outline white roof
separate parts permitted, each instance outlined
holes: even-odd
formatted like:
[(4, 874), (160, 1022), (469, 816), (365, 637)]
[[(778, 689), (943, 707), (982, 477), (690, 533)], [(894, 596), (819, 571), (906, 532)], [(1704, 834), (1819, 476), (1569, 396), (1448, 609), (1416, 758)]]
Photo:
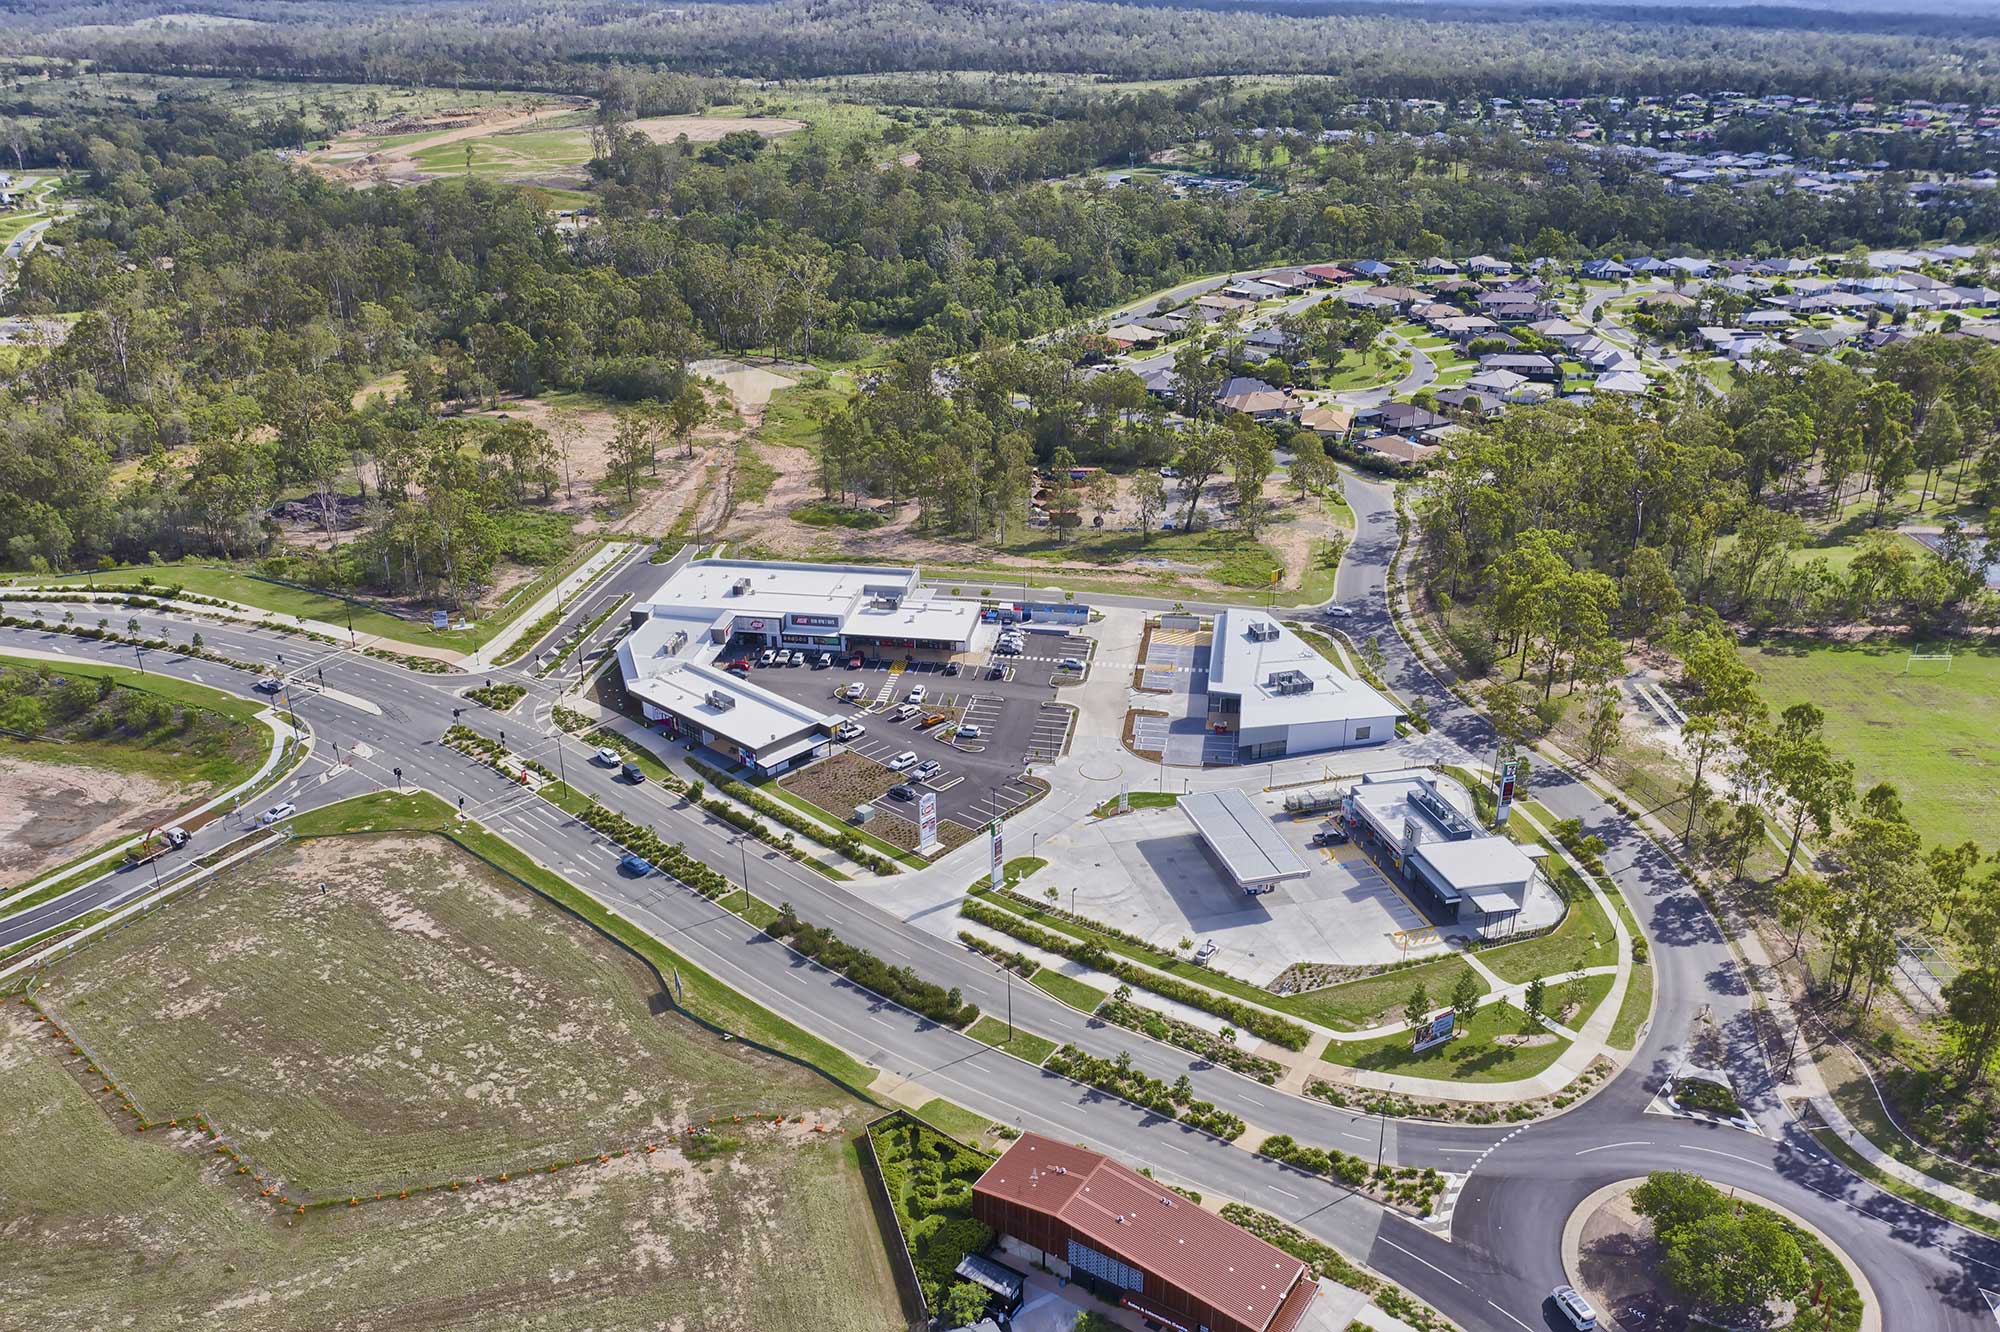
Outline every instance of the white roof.
[[(821, 727), (830, 730), (840, 719), (788, 699), (711, 666), (681, 662), (660, 673), (627, 682), (627, 689), (635, 696), (703, 726), (735, 744), (759, 753), (769, 762), (784, 755), (760, 753), (767, 747)], [(717, 708), (710, 699), (719, 694), (733, 700), (731, 706)]]
[(1271, 817), (1257, 807), (1241, 790), (1226, 789), (1183, 796), (1178, 805), (1240, 887), (1306, 877), (1311, 871), (1274, 827)]
[(1480, 890), (1523, 884), (1532, 876), (1534, 862), (1515, 842), (1503, 836), (1479, 836), (1462, 841), (1434, 841), (1421, 843), (1415, 851), (1440, 877), (1463, 894), (1474, 895)]
[[(1239, 608), (1221, 611), (1216, 617), (1208, 690), (1240, 697), (1239, 729), (1246, 730), (1329, 721), (1392, 718), (1402, 713), (1396, 704), (1366, 684), (1346, 674), (1268, 614)], [(1295, 673), (1310, 682), (1310, 689), (1282, 693), (1271, 678), (1282, 673)], [(1273, 635), (1260, 639), (1250, 637), (1253, 629)]]
[(799, 628), (799, 632), (829, 636), (843, 633), (870, 637), (958, 642), (968, 639), (981, 611), (976, 601), (943, 597), (921, 586), (918, 570), (906, 567), (713, 560), (694, 561), (663, 583), (648, 602), (652, 616), (683, 619), (706, 614), (706, 625), (723, 616), (771, 621), (762, 631), (778, 628), (787, 614), (829, 617), (834, 623)]

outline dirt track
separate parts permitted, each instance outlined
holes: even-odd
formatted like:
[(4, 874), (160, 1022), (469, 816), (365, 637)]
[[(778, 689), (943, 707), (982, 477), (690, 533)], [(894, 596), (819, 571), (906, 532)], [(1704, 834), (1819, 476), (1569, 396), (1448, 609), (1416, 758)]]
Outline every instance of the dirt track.
[[(366, 183), (380, 180), (407, 182), (432, 178), (430, 174), (418, 168), (414, 159), (424, 151), (473, 138), (483, 138), (521, 128), (589, 106), (588, 101), (578, 100), (541, 105), (526, 112), (477, 114), (471, 122), (346, 160), (339, 151), (340, 139), (325, 154), (315, 153), (306, 159), (313, 168), (333, 178), (352, 183)], [(369, 135), (356, 135), (348, 142), (363, 143), (370, 141)]]

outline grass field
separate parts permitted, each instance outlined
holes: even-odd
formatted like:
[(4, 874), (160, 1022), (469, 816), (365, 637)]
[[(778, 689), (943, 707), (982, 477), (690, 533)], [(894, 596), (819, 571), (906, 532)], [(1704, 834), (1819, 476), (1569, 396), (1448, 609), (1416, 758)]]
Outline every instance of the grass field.
[[(280, 1216), (190, 1132), (127, 1133), (19, 1003), (0, 1010), (0, 1227), (11, 1237), (0, 1293), (12, 1319), (101, 1327), (130, 1321), (297, 1328), (376, 1323), (467, 1325), (503, 1308), (515, 1326), (806, 1326), (873, 1332), (895, 1320), (894, 1297), (846, 1128), (859, 1128), (860, 1106), (811, 1073), (717, 1040), (655, 1006), (657, 982), (627, 954), (439, 839), (403, 835), (302, 843), (250, 863), (226, 881), (65, 964), (40, 994), (150, 1113), (205, 1111), (212, 1123), (292, 1192), (350, 1193), (497, 1171), (653, 1142), (662, 1150), (470, 1190)], [(676, 1126), (724, 1117), (704, 1151), (674, 1146)], [(730, 1117), (780, 1114), (803, 1122), (738, 1124)], [(370, 807), (382, 821), (427, 811)]]
[(1904, 673), (1912, 645), (1768, 644), (1744, 649), (1744, 659), (1758, 672), (1763, 697), (1775, 713), (1796, 702), (1810, 701), (1825, 711), (1827, 739), (1835, 751), (1855, 761), (1860, 788), (1885, 780), (1900, 790), (1913, 824), (1931, 841), (1954, 843), (1971, 837), (1992, 841), (1992, 810), (2000, 792), (2000, 688), (2000, 652), (1965, 650), (1965, 645), (1915, 645), (1917, 651), (1954, 650), (1948, 673), (1942, 663), (1917, 663)]
[[(1436, 1079), (1480, 1083), (1508, 1082), (1534, 1076), (1553, 1064), (1570, 1042), (1529, 1022), (1522, 1012), (1507, 1003), (1482, 1005), (1457, 1039), (1413, 1054), (1409, 1033), (1403, 1032), (1366, 1041), (1330, 1043), (1324, 1057), (1328, 1062), (1360, 1069)], [(1588, 996), (1580, 1013), (1571, 1015), (1572, 1022), (1580, 1022), (1608, 991), (1612, 976), (1589, 977), (1582, 983)], [(1537, 1044), (1519, 1046), (1502, 1044), (1500, 1039), (1525, 1034)]]

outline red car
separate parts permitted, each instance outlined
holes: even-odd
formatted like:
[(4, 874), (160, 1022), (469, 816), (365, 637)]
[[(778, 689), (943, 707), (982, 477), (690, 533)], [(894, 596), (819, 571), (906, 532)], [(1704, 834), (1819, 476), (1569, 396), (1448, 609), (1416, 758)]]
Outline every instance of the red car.
[(851, 670), (857, 670), (862, 668), (863, 662), (862, 655), (856, 654), (848, 659), (847, 668)]

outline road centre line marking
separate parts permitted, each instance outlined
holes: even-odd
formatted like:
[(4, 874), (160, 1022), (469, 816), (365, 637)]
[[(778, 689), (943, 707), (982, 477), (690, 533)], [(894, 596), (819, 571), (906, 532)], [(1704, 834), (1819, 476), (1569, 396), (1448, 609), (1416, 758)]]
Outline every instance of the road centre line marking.
[(1599, 1151), (1623, 1147), (1648, 1146), (1652, 1143), (1648, 1141), (1635, 1141), (1604, 1144), (1574, 1152), (1574, 1155), (1579, 1156)]
[(1774, 1166), (1718, 1150), (1687, 1144), (1680, 1144), (1683, 1150), (1689, 1150), (1721, 1156), (1768, 1170), (1773, 1170)]
[(1450, 1280), (1457, 1285), (1463, 1286), (1465, 1283), (1448, 1271), (1434, 1264), (1391, 1240), (1384, 1238), (1382, 1242), (1394, 1248)]
[(1271, 1192), (1279, 1194), (1297, 1201), (1299, 1196), (1287, 1190), (1273, 1186), (1269, 1186)]

